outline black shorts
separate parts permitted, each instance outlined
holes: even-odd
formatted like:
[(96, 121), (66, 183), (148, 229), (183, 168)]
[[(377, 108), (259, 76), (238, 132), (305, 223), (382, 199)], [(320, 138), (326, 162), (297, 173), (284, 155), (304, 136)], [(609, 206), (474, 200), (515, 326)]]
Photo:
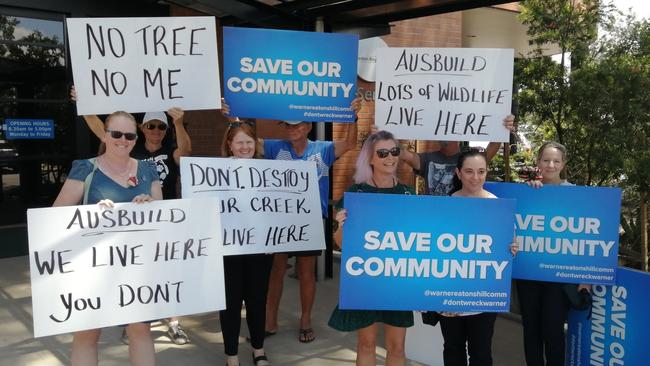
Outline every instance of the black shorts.
[(302, 257), (315, 256), (319, 256), (322, 254), (322, 250), (314, 250), (312, 251), (301, 251), (289, 252), (288, 254), (289, 258), (294, 257)]

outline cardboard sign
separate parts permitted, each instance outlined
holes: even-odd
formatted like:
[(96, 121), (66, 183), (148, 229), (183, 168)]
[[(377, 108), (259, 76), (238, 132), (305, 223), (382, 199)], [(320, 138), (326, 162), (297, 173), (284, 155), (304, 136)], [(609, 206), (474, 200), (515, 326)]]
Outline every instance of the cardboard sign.
[(513, 49), (444, 48), (379, 48), (377, 52), (377, 80), (375, 86), (375, 124), (378, 128), (392, 132), (399, 139), (435, 140), (442, 141), (488, 141), (509, 142), (509, 132), (503, 125), (503, 119), (511, 113), (513, 69)]
[(340, 309), (395, 310), (431, 310), (456, 312), (469, 311), (501, 312), (509, 309), (512, 255), (509, 248), (513, 240), (514, 200), (359, 193), (345, 192), (344, 201), (348, 214), (343, 230), (343, 255), (341, 263)]
[(180, 107), (186, 110), (220, 109), (220, 83), (218, 66), (216, 34), (214, 17), (161, 17), (157, 18), (67, 18), (70, 53), (77, 98), (77, 111), (79, 115), (96, 114), (108, 114), (118, 110), (133, 112), (164, 111), (172, 107)]
[(331, 122), (353, 122), (355, 117), (350, 105), (356, 93), (356, 84), (358, 36), (342, 34), (228, 27), (224, 27), (224, 94), (233, 116), (289, 120)]
[(226, 255), (299, 251), (325, 249), (325, 243), (321, 211), (318, 180), (315, 163), (303, 161), (287, 161), (252, 159), (181, 157), (181, 165), (182, 197), (187, 198), (217, 197), (220, 205), (213, 215), (221, 214), (222, 234), (221, 251)]
[(103, 209), (98, 205), (29, 209), (28, 214), (28, 227), (34, 328), (35, 338), (50, 335), (219, 310), (225, 308), (225, 294), (223, 272), (223, 260), (218, 244), (222, 241), (218, 214), (209, 214), (217, 210), (217, 200), (209, 198), (201, 200), (166, 200), (141, 204), (117, 203), (113, 209)]
[(512, 198), (517, 200), (516, 219), (516, 239), (519, 246), (519, 252), (513, 263), (513, 278), (570, 283), (597, 283), (612, 284), (615, 279), (618, 252), (621, 192), (620, 188), (546, 185), (538, 190), (522, 184), (488, 182), (484, 188), (501, 198)]
[(650, 274), (620, 266), (617, 270), (615, 285), (592, 285), (592, 311), (580, 311), (572, 310), (569, 314), (569, 325), (567, 334), (566, 365), (579, 366), (633, 365), (648, 365), (647, 346), (647, 331), (650, 324), (650, 315), (647, 311), (650, 307), (650, 297), (647, 292), (650, 287)]

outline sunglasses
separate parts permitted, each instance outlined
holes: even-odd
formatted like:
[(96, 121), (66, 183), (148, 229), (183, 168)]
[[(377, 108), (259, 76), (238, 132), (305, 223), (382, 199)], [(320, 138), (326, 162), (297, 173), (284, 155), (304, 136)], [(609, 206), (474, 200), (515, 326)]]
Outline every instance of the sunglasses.
[(401, 152), (401, 148), (396, 146), (397, 147), (394, 147), (389, 150), (384, 148), (376, 150), (376, 153), (379, 158), (386, 158), (389, 154), (395, 157), (399, 156)]
[(116, 131), (114, 130), (104, 130), (109, 133), (110, 133), (110, 136), (114, 139), (119, 139), (124, 136), (125, 139), (129, 141), (133, 141), (137, 138), (137, 134), (136, 133)]
[(147, 123), (144, 127), (145, 128), (149, 130), (153, 130), (157, 127), (160, 131), (164, 131), (168, 128), (167, 124), (162, 123), (158, 124)]

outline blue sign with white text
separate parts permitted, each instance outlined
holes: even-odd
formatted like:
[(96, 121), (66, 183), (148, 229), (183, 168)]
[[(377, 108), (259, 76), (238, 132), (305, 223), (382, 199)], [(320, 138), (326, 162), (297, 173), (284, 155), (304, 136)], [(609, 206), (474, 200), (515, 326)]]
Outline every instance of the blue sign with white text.
[(591, 283), (610, 284), (614, 282), (617, 263), (619, 236), (621, 189), (617, 188), (559, 185), (549, 185), (536, 189), (525, 184), (499, 183), (485, 183), (485, 189), (502, 198), (513, 198), (517, 200), (516, 220), (516, 232), (519, 252), (513, 264), (513, 278), (569, 283)]
[(343, 254), (341, 264), (340, 299), (340, 309), (387, 310), (431, 310), (455, 312), (472, 311), (503, 312), (509, 309), (512, 255), (509, 248), (513, 238), (515, 200), (358, 193), (347, 193), (344, 197), (344, 205), (348, 212), (343, 229)]
[(224, 97), (230, 108), (232, 116), (294, 121), (341, 122), (354, 122), (355, 116), (350, 106), (356, 92), (358, 41), (357, 35), (229, 27), (223, 27), (224, 81)]
[(647, 335), (650, 324), (650, 297), (647, 292), (650, 287), (650, 273), (619, 267), (616, 274), (616, 284), (611, 286), (605, 285), (596, 285), (592, 287), (592, 311), (582, 311), (570, 310), (569, 315), (569, 324), (567, 334), (566, 365), (579, 366), (648, 365), (647, 344)]
[(4, 129), (5, 131), (5, 136), (7, 140), (24, 139), (54, 139), (54, 120), (50, 119), (5, 119)]

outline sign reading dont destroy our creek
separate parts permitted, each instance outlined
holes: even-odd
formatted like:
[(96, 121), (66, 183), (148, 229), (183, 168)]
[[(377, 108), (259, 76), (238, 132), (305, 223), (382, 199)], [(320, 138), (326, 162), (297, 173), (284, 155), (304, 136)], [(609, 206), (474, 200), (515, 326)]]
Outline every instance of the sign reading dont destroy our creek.
[(187, 198), (219, 197), (219, 207), (213, 214), (220, 213), (223, 232), (221, 245), (224, 255), (232, 255), (314, 250), (324, 250), (325, 246), (316, 163), (312, 161), (291, 161), (252, 159), (214, 158), (193, 158), (181, 157), (182, 197)]
[(219, 248), (221, 231), (218, 214), (209, 214), (217, 211), (218, 200), (209, 198), (201, 200), (166, 200), (140, 204), (118, 202), (112, 210), (93, 205), (30, 209), (28, 213), (28, 225), (34, 332), (39, 337), (76, 331), (225, 309), (223, 261)]
[(378, 128), (390, 131), (399, 139), (408, 139), (449, 141), (486, 141), (509, 142), (509, 132), (503, 125), (503, 119), (511, 112), (513, 68), (513, 49), (439, 48), (382, 48), (377, 51), (377, 74), (375, 88), (375, 124)]

